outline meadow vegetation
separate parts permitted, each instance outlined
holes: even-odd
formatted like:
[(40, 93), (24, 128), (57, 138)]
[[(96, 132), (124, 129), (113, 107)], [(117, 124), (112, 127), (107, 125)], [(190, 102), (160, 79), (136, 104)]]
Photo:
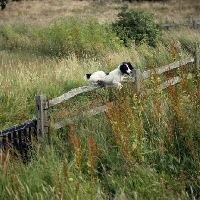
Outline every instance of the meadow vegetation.
[[(63, 128), (58, 130), (51, 129), (49, 142), (45, 141), (33, 144), (33, 156), (30, 163), (24, 164), (21, 160), (13, 161), (1, 153), (0, 171), (1, 175), (0, 188), (0, 199), (21, 199), (110, 199), (124, 200), (135, 199), (200, 199), (200, 98), (199, 77), (194, 69), (194, 64), (163, 77), (153, 76), (147, 81), (142, 83), (142, 95), (136, 92), (131, 83), (126, 83), (121, 91), (117, 91), (113, 88), (101, 89), (77, 96), (70, 100), (54, 107), (49, 110), (51, 117), (52, 123), (97, 106), (106, 104), (107, 112), (92, 117), (86, 116)], [(30, 119), (35, 119), (35, 95), (46, 94), (49, 100), (77, 87), (88, 84), (83, 79), (85, 73), (101, 70), (109, 71), (115, 68), (123, 61), (130, 61), (134, 66), (142, 71), (152, 68), (162, 66), (192, 55), (196, 47), (200, 42), (199, 29), (195, 30), (186, 28), (163, 30), (161, 38), (157, 41), (156, 46), (151, 46), (143, 41), (137, 43), (135, 47), (125, 45), (112, 28), (111, 23), (103, 23), (103, 19), (95, 19), (99, 15), (94, 15), (94, 10), (107, 13), (106, 8), (114, 6), (114, 14), (116, 10), (116, 3), (93, 3), (84, 2), (90, 9), (91, 16), (86, 18), (69, 16), (57, 19), (54, 15), (51, 22), (44, 24), (36, 21), (28, 23), (8, 23), (0, 25), (0, 130), (5, 129)], [(162, 79), (167, 79), (175, 74), (182, 77), (181, 83), (161, 91), (158, 86)], [(174, 1), (166, 1), (168, 2), (151, 4), (160, 8), (172, 9)], [(134, 3), (130, 6), (136, 5), (145, 8), (149, 3)], [(194, 72), (195, 76), (187, 78), (187, 72)], [(190, 11), (193, 7), (185, 7), (182, 3), (181, 8)], [(183, 12), (177, 12), (178, 17)], [(198, 7), (198, 0), (194, 5)], [(73, 13), (80, 13), (73, 9)], [(26, 5), (24, 1), (19, 4)], [(189, 5), (186, 0), (184, 5)], [(6, 9), (11, 9), (8, 4)]]

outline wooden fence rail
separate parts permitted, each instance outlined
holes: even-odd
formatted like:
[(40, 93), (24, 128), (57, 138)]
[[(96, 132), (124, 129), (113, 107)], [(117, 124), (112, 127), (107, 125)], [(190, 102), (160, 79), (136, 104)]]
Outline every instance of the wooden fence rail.
[(181, 66), (191, 63), (192, 63), (196, 60), (192, 57), (187, 57), (189, 58), (186, 58), (182, 60), (175, 62), (165, 66), (154, 69), (151, 69), (143, 72), (142, 74), (142, 78), (144, 79), (148, 78), (153, 74), (157, 74), (159, 75), (165, 72), (178, 68)]
[[(172, 63), (168, 65), (163, 66), (158, 68), (152, 69), (145, 71), (142, 73), (138, 70), (134, 73), (136, 74), (135, 76), (137, 77), (135, 83), (137, 91), (141, 90), (140, 89), (141, 81), (148, 78), (153, 74), (161, 75), (162, 74), (166, 72), (180, 67), (186, 65), (190, 63), (194, 63), (196, 59), (193, 57), (189, 57), (184, 59), (183, 59), (179, 61)], [(179, 83), (181, 81), (180, 77), (172, 78), (172, 79), (165, 82), (161, 84), (161, 89), (164, 89), (170, 85), (173, 85)], [(197, 69), (197, 64), (196, 67)]]
[(191, 21), (193, 22), (178, 23), (177, 24), (175, 23), (165, 23), (160, 25), (164, 28), (175, 27), (182, 27), (180, 26), (190, 27), (194, 29), (198, 29), (198, 27), (200, 24), (200, 22), (199, 22), (195, 20)]
[(62, 95), (51, 100), (49, 100), (49, 107), (51, 107), (64, 101), (65, 100), (67, 100), (79, 94), (91, 91), (102, 87), (103, 86), (82, 86), (84, 87), (80, 87), (73, 89), (66, 93), (62, 94)]
[[(23, 158), (27, 158), (27, 150), (30, 149), (30, 145), (33, 137), (37, 139), (44, 137), (44, 138), (49, 134), (49, 130), (50, 118), (47, 113), (49, 108), (73, 97), (80, 94), (98, 89), (99, 89), (103, 86), (82, 86), (84, 87), (79, 87), (71, 90), (64, 94), (60, 96), (48, 101), (45, 94), (37, 95), (36, 98), (36, 113), (37, 119), (29, 121), (7, 129), (0, 131), (0, 137), (1, 139), (0, 144), (0, 148), (4, 148), (7, 146), (11, 146), (20, 151)], [(195, 71), (196, 77), (200, 77), (199, 51), (195, 51), (194, 57), (189, 57), (162, 67), (157, 68), (148, 70), (141, 73), (139, 69), (133, 69), (133, 75), (132, 79), (127, 81), (131, 81), (138, 92), (141, 90), (141, 82), (155, 74), (159, 75), (171, 70), (178, 68), (183, 65), (186, 66), (187, 64), (194, 63), (194, 69), (191, 71)], [(52, 124), (53, 129), (59, 129), (76, 120), (80, 119), (86, 115), (92, 116), (106, 111), (106, 106), (104, 105), (99, 107), (94, 108), (88, 111), (85, 111), (77, 116)], [(170, 85), (175, 85), (181, 81), (180, 77), (176, 76), (160, 84), (160, 88), (163, 89), (167, 88)]]

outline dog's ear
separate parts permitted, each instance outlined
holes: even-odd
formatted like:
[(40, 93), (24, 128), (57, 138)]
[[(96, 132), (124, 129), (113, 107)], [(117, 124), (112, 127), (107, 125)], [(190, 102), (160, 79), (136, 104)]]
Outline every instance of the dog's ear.
[(119, 68), (122, 73), (122, 74), (126, 73), (126, 72), (128, 69), (128, 67), (126, 63), (124, 61), (119, 67)]
[(89, 79), (91, 75), (92, 74), (87, 74), (85, 75), (87, 79)]
[(131, 63), (130, 62), (126, 62), (126, 63), (131, 71), (132, 69), (133, 71), (133, 67)]

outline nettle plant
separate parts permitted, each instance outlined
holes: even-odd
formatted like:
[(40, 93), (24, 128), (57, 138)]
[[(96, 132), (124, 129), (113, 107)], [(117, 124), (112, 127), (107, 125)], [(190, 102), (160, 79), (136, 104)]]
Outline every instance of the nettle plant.
[(130, 46), (131, 40), (135, 40), (136, 45), (137, 44), (141, 44), (139, 43), (144, 42), (149, 45), (154, 47), (159, 40), (161, 36), (161, 32), (162, 30), (160, 25), (154, 22), (154, 15), (151, 13), (145, 11), (130, 9), (129, 10), (127, 6), (123, 6), (121, 12), (118, 14), (118, 18), (116, 22), (112, 24), (114, 30), (117, 34), (119, 38), (123, 41), (126, 46)]

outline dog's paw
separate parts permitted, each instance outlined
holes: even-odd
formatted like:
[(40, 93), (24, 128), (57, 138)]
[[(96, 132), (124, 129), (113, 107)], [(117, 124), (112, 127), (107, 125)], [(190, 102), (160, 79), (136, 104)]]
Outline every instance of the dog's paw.
[(120, 83), (118, 83), (117, 88), (119, 90), (121, 90), (123, 87), (124, 86)]

